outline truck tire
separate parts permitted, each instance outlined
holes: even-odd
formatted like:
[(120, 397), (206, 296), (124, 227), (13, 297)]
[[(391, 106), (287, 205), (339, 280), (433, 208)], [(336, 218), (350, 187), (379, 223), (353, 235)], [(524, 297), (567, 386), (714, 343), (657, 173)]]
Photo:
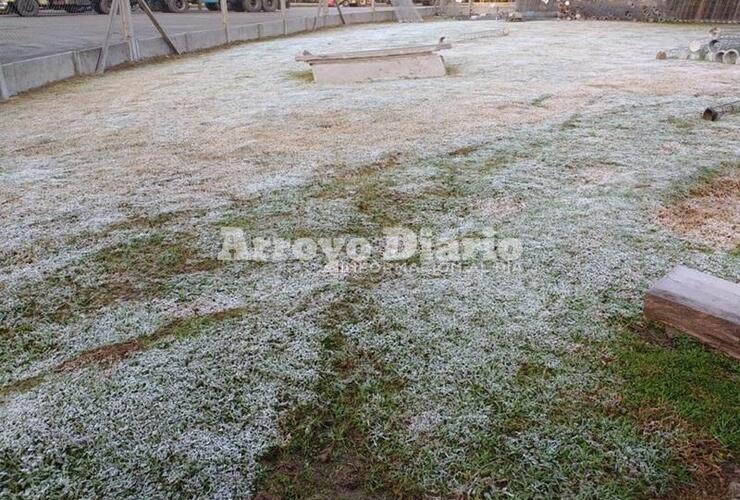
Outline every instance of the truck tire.
[(94, 0), (92, 3), (93, 10), (99, 14), (108, 15), (110, 12), (112, 5), (112, 0)]
[(168, 12), (175, 13), (181, 13), (187, 11), (189, 8), (189, 0), (165, 0), (163, 4), (164, 10)]
[(16, 0), (13, 4), (15, 12), (22, 17), (30, 17), (37, 16), (39, 12), (39, 4), (34, 0)]
[(262, 9), (266, 12), (273, 12), (277, 10), (278, 6), (279, 5), (278, 0), (262, 0)]
[(262, 0), (243, 0), (242, 2), (243, 10), (250, 12), (259, 12), (262, 8)]

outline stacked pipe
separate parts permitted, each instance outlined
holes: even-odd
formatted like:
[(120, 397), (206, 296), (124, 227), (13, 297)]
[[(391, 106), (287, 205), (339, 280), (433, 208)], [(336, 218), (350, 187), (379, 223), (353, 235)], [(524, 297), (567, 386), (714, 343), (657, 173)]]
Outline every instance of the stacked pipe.
[(710, 31), (709, 37), (701, 39), (694, 40), (689, 43), (687, 48), (677, 48), (658, 52), (656, 58), (659, 59), (681, 59), (704, 60), (712, 62), (719, 62), (727, 64), (738, 64), (738, 59), (740, 59), (740, 33), (726, 34), (720, 34), (717, 29)]

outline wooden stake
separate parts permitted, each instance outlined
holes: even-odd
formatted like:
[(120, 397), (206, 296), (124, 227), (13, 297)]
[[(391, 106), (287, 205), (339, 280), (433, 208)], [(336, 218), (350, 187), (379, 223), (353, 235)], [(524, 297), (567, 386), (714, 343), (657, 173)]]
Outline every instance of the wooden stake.
[(146, 0), (142, 0), (139, 5), (144, 12), (149, 18), (157, 30), (169, 46), (178, 56), (181, 52), (169, 36), (165, 30), (156, 19), (148, 4)]
[(227, 44), (231, 42), (228, 17), (228, 0), (220, 0), (220, 7), (226, 40)]
[(340, 19), (342, 24), (346, 26), (346, 22), (341, 9), (340, 4), (341, 3), (339, 0), (335, 0), (335, 6), (339, 14)]
[(2, 68), (2, 64), (0, 64), (0, 100), (4, 101), (10, 98), (10, 95)]
[(317, 25), (319, 17), (321, 14), (323, 8), (323, 4), (324, 0), (318, 0), (317, 7), (316, 16), (315, 14), (312, 30), (313, 31), (317, 29)]
[(96, 69), (96, 73), (102, 74), (105, 70), (109, 48), (111, 35), (112, 35), (112, 29), (115, 16), (119, 6), (120, 0), (112, 0), (111, 8), (110, 9), (108, 23), (105, 40), (99, 56)]
[(282, 15), (283, 27), (283, 34), (286, 35), (288, 34), (287, 21), (287, 13), (286, 0), (280, 0), (280, 7)]
[(120, 10), (123, 30), (124, 32), (124, 41), (129, 45), (129, 58), (131, 62), (139, 60), (138, 45), (135, 36), (131, 14), (131, 6), (129, 0), (121, 0), (120, 5)]

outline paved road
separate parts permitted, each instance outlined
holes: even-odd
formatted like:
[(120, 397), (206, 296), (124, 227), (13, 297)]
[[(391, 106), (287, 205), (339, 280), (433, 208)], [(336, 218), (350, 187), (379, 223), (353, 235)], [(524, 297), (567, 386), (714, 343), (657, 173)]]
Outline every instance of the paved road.
[[(29, 18), (22, 18), (15, 15), (0, 15), (0, 64), (52, 54), (94, 47), (102, 45), (107, 25), (107, 16), (90, 13), (73, 15), (48, 10), (43, 16)], [(155, 13), (161, 24), (171, 33), (178, 33), (219, 28), (222, 24), (220, 13), (194, 9), (190, 12), (181, 14)], [(250, 24), (281, 19), (281, 12), (263, 13), (252, 13), (230, 12), (229, 17), (231, 26)], [(134, 27), (137, 38), (144, 38), (158, 36), (157, 32), (145, 15), (136, 9), (134, 13)], [(295, 6), (287, 10), (290, 17), (300, 17), (315, 16), (317, 7)], [(355, 7), (346, 7), (347, 12), (369, 11), (369, 8)], [(114, 39), (121, 40), (119, 23), (119, 32)], [(379, 11), (388, 7), (378, 7)]]

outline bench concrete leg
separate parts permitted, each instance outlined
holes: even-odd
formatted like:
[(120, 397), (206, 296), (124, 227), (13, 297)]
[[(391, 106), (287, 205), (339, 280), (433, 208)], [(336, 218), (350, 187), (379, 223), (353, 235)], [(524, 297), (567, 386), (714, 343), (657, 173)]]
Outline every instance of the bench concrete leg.
[(0, 64), (0, 100), (4, 101), (9, 99), (10, 95), (9, 91), (2, 68), (2, 64)]

